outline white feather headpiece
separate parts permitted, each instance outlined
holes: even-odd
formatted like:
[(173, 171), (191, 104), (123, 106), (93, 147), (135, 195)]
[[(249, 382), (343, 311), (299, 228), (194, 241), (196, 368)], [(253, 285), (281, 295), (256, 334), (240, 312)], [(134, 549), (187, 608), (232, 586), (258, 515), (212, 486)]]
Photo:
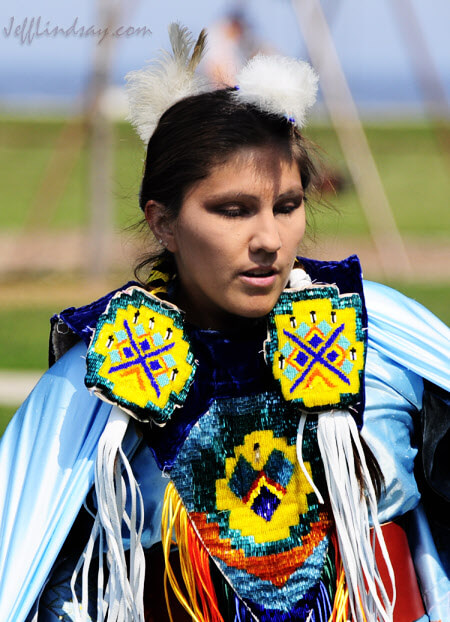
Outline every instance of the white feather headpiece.
[(171, 106), (178, 101), (188, 96), (207, 90), (207, 80), (195, 74), (195, 70), (203, 55), (206, 41), (206, 32), (202, 30), (195, 45), (191, 34), (188, 29), (177, 23), (172, 23), (169, 27), (169, 36), (173, 53), (162, 50), (157, 60), (140, 70), (132, 71), (126, 75), (127, 85), (127, 92), (130, 112), (128, 118), (145, 144), (147, 144), (162, 114)]
[[(204, 77), (195, 74), (195, 70), (204, 53), (206, 38), (205, 30), (201, 32), (195, 45), (191, 34), (188, 29), (177, 23), (172, 23), (169, 27), (169, 36), (173, 52), (162, 51), (156, 61), (139, 70), (129, 72), (126, 76), (130, 112), (128, 118), (135, 127), (143, 142), (147, 144), (162, 114), (175, 103), (185, 97), (214, 89)], [(305, 124), (307, 111), (315, 103), (318, 85), (318, 76), (308, 63), (288, 57), (256, 55), (238, 73), (236, 91), (231, 95), (239, 102), (253, 104), (263, 111), (280, 116), (285, 117), (301, 129)]]
[(247, 63), (237, 75), (237, 90), (234, 95), (237, 100), (253, 104), (262, 110), (276, 115), (283, 116), (295, 124), (299, 129), (305, 125), (307, 111), (315, 103), (318, 86), (318, 75), (308, 63), (295, 59), (278, 55), (268, 56), (258, 54), (251, 59)]

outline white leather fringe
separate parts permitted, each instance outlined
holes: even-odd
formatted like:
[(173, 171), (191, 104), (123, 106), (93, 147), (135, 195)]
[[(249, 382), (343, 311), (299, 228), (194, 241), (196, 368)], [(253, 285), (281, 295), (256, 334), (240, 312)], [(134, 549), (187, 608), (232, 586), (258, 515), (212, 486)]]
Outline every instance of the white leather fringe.
[[(142, 496), (134, 477), (128, 460), (123, 451), (121, 445), (130, 419), (122, 410), (114, 406), (104, 431), (99, 441), (95, 473), (95, 489), (98, 508), (89, 540), (73, 574), (71, 584), (75, 618), (76, 622), (89, 622), (88, 603), (89, 605), (88, 578), (96, 543), (98, 543), (97, 613), (95, 619), (99, 622), (104, 622), (106, 615), (108, 622), (144, 622), (143, 594), (145, 573), (145, 560), (141, 541), (144, 513)], [(75, 582), (82, 567), (82, 592), (81, 603), (76, 599)], [(130, 540), (129, 559), (129, 568), (127, 565), (122, 536)], [(106, 586), (103, 562), (105, 552), (109, 576)], [(129, 485), (130, 497), (127, 501), (126, 478)]]
[[(395, 599), (395, 585), (394, 574), (377, 516), (377, 505), (375, 493), (354, 419), (348, 411), (330, 411), (319, 414), (317, 434), (319, 448), (324, 468), (330, 502), (335, 523), (340, 555), (343, 563), (349, 595), (351, 619), (355, 622), (392, 622)], [(377, 540), (388, 570), (394, 598), (390, 601), (375, 561), (375, 544)], [(303, 431), (307, 414), (303, 413), (300, 420), (297, 439), (297, 453), (299, 464), (318, 497), (319, 503), (323, 503), (322, 496), (313, 483), (303, 463), (302, 454)], [(354, 460), (353, 444), (359, 457), (364, 481), (364, 491), (362, 494), (356, 475)], [(373, 531), (371, 536), (370, 529), (369, 514), (373, 524)]]

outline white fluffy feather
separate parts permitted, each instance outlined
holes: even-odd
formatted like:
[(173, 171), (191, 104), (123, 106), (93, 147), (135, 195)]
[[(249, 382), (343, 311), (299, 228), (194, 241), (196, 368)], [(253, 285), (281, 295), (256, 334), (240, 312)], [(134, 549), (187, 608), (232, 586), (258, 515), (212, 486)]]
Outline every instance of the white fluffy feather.
[(206, 90), (206, 81), (201, 77), (195, 75), (194, 71), (202, 55), (203, 45), (200, 50), (194, 50), (195, 61), (189, 56), (194, 43), (190, 32), (178, 24), (171, 24), (168, 29), (173, 53), (162, 51), (158, 59), (140, 70), (132, 71), (126, 75), (129, 106), (129, 113), (128, 118), (145, 144), (147, 144), (162, 114), (172, 105), (183, 98)]
[(237, 76), (238, 89), (235, 94), (236, 99), (244, 102), (254, 104), (262, 110), (293, 120), (298, 129), (305, 125), (307, 111), (315, 103), (318, 85), (318, 76), (311, 66), (306, 62), (291, 58), (276, 55), (274, 56), (256, 55), (244, 66)]

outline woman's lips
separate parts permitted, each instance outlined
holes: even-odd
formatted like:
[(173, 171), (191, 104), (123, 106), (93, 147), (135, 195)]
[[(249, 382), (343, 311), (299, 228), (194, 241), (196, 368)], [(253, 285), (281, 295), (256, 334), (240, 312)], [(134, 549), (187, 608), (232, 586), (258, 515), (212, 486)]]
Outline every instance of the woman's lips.
[(256, 287), (267, 287), (271, 286), (275, 282), (277, 275), (277, 271), (273, 269), (258, 269), (256, 270), (251, 270), (240, 273), (240, 277), (243, 282), (249, 285)]

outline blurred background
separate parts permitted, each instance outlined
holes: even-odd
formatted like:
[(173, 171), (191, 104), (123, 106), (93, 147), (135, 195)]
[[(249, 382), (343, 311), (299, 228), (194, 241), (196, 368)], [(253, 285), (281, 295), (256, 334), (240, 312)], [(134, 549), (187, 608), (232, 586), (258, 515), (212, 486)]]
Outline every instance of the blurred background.
[(304, 135), (316, 142), (328, 174), (322, 191), (326, 207), (312, 209), (309, 236), (300, 252), (316, 258), (339, 259), (355, 252), (361, 257), (365, 277), (387, 283), (422, 302), (446, 322), (450, 323), (450, 112), (450, 47), (448, 42), (449, 0), (433, 0), (432, 5), (421, 0), (215, 0), (79, 0), (77, 5), (49, 0), (6, 0), (0, 7), (0, 255), (0, 432), (47, 364), (49, 316), (65, 307), (85, 304), (132, 278), (133, 267), (150, 238), (134, 227), (140, 218), (137, 200), (144, 155), (143, 146), (125, 120), (124, 74), (141, 66), (168, 45), (167, 24), (179, 20), (197, 35), (205, 25), (209, 32), (208, 55), (200, 68), (213, 80), (233, 85), (235, 72), (246, 59), (259, 51), (300, 57), (310, 61), (321, 76), (321, 95)]

